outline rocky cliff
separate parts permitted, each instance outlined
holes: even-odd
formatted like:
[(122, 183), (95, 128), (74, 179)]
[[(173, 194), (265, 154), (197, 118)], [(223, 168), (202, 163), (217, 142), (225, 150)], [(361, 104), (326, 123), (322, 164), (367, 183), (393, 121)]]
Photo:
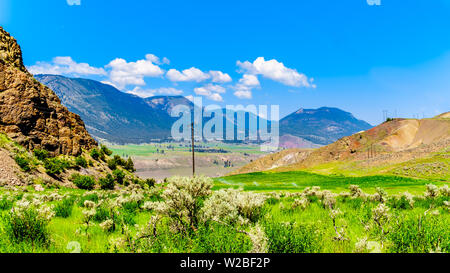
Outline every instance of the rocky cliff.
[(63, 106), (58, 98), (52, 90), (38, 82), (27, 70), (23, 64), (21, 49), (15, 39), (0, 26), (0, 132), (4, 132), (13, 140), (30, 150), (37, 149), (45, 149), (56, 155), (62, 154), (69, 155), (79, 155), (83, 149), (89, 150), (97, 145), (96, 141), (89, 135), (81, 118), (76, 114), (69, 112), (67, 108)]

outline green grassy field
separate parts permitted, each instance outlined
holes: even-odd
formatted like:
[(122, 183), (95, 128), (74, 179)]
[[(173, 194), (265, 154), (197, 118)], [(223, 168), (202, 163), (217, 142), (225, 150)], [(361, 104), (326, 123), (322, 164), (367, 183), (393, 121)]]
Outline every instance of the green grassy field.
[[(356, 190), (345, 189), (345, 193), (335, 194), (318, 189), (304, 191), (277, 193), (260, 193), (226, 190), (211, 191), (212, 179), (200, 178), (194, 181), (175, 179), (164, 185), (146, 189), (134, 187), (112, 191), (86, 191), (66, 188), (56, 189), (47, 189), (43, 192), (36, 192), (31, 187), (12, 191), (0, 188), (0, 253), (158, 253), (225, 253), (252, 252), (287, 253), (359, 253), (378, 252), (411, 253), (450, 252), (450, 234), (449, 193), (448, 188), (429, 188), (416, 195), (392, 195), (378, 189), (375, 195)], [(197, 207), (192, 214), (187, 213), (192, 206), (179, 200), (193, 200)], [(178, 189), (168, 187), (172, 183), (176, 183)], [(192, 182), (199, 186), (191, 187)], [(188, 199), (179, 198), (180, 194)], [(321, 178), (316, 177), (318, 184)]]
[[(363, 176), (383, 174), (396, 175), (415, 178), (430, 179), (440, 181), (450, 181), (450, 153), (448, 149), (419, 158), (399, 163), (391, 163), (387, 162), (379, 165), (372, 166), (366, 162), (360, 161), (335, 161), (319, 165), (306, 169), (307, 171), (324, 175), (337, 174), (347, 176)], [(283, 171), (290, 171), (288, 166)]]
[(407, 178), (398, 176), (387, 176), (379, 175), (371, 176), (351, 177), (316, 174), (302, 171), (294, 171), (290, 172), (263, 172), (237, 175), (224, 177), (215, 179), (215, 189), (226, 188), (242, 188), (248, 191), (301, 191), (307, 187), (319, 186), (323, 189), (330, 190), (337, 193), (348, 189), (350, 185), (358, 185), (364, 190), (368, 192), (373, 192), (377, 187), (381, 187), (390, 193), (398, 193), (406, 191), (413, 193), (423, 192), (426, 185), (432, 183), (438, 185), (448, 184), (447, 182), (424, 179)]

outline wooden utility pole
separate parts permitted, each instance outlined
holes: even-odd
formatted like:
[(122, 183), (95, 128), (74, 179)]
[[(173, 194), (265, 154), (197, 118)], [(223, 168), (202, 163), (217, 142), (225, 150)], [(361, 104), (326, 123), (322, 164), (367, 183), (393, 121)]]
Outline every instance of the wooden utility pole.
[(193, 177), (195, 177), (195, 146), (194, 129), (194, 122), (192, 122), (191, 127), (191, 131), (192, 147), (192, 161), (193, 173)]

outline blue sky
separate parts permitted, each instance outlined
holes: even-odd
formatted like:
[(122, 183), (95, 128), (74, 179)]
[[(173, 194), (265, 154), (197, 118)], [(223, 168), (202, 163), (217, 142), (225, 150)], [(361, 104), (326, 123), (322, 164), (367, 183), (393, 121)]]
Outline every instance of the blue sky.
[(450, 109), (450, 0), (381, 0), (381, 6), (369, 6), (366, 0), (240, 1), (203, 1), (81, 0), (79, 5), (73, 0), (70, 6), (67, 0), (0, 0), (0, 25), (18, 39), (24, 53), (24, 63), (34, 72), (50, 72), (71, 76), (90, 78), (114, 84), (122, 90), (143, 96), (167, 94), (200, 95), (205, 97), (204, 103), (227, 104), (280, 104), (281, 117), (301, 108), (315, 108), (323, 106), (339, 107), (373, 124), (381, 123), (383, 109), (403, 117), (423, 116), (430, 117)]

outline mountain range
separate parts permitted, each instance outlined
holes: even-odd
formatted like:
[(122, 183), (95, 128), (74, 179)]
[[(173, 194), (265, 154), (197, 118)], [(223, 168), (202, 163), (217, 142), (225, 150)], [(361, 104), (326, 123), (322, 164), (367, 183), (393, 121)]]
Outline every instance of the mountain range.
[[(87, 128), (91, 134), (100, 139), (115, 143), (139, 143), (148, 142), (153, 139), (163, 139), (170, 137), (170, 127), (174, 120), (167, 114), (169, 103), (167, 98), (155, 98), (143, 99), (137, 96), (122, 92), (111, 86), (93, 80), (74, 78), (67, 78), (62, 76), (48, 75), (35, 75), (36, 79), (53, 90), (61, 100), (62, 103), (71, 111), (80, 115), (85, 122)], [(182, 103), (191, 104), (191, 102), (183, 97), (174, 97), (170, 99), (170, 103)]]
[[(177, 119), (170, 116), (170, 111), (175, 105), (182, 104), (194, 109), (194, 103), (182, 96), (159, 96), (144, 98), (120, 91), (113, 86), (101, 83), (93, 80), (77, 78), (71, 78), (55, 75), (35, 75), (36, 79), (53, 90), (68, 109), (82, 117), (89, 132), (98, 139), (120, 144), (129, 143), (145, 143), (154, 140), (170, 139), (172, 125)], [(360, 131), (369, 130), (372, 126), (366, 122), (356, 119), (352, 114), (336, 108), (323, 107), (318, 109), (301, 109), (282, 119), (280, 123), (281, 146), (289, 148), (296, 147), (315, 147), (319, 145), (327, 145), (341, 138)], [(245, 128), (248, 132), (248, 124)]]

